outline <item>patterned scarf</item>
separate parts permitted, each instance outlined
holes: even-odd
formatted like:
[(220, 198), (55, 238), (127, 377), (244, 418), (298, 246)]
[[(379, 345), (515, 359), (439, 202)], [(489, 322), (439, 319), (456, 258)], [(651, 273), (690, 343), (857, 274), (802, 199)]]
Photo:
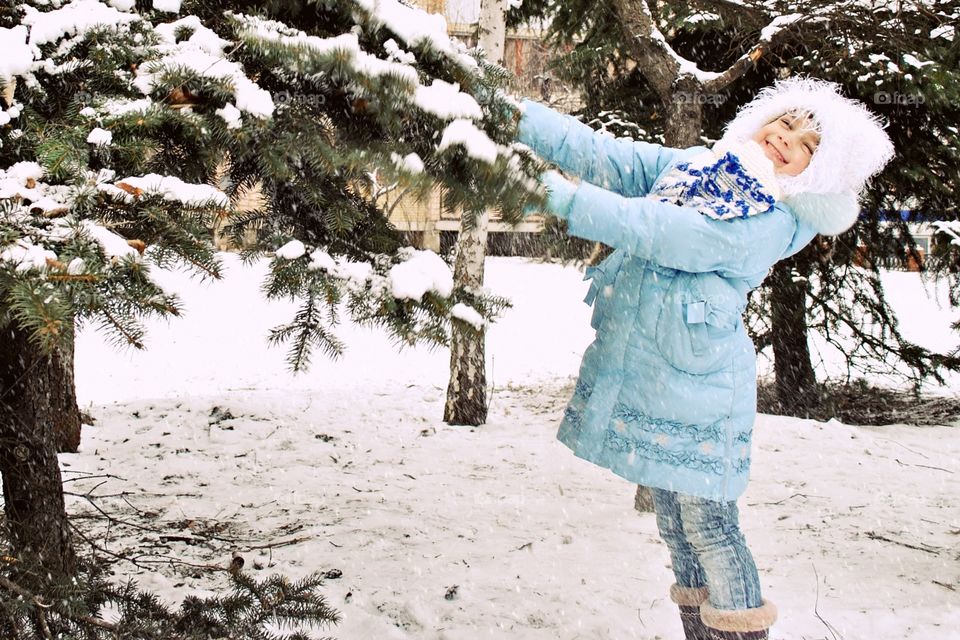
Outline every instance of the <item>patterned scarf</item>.
[(757, 143), (751, 141), (737, 146), (717, 144), (711, 149), (678, 164), (658, 181), (648, 195), (663, 202), (696, 208), (704, 215), (719, 220), (747, 217), (764, 213), (771, 209), (781, 194), (773, 169), (773, 164), (765, 155)]
[[(647, 196), (663, 202), (696, 208), (704, 215), (714, 219), (725, 220), (762, 214), (770, 210), (782, 194), (774, 172), (773, 163), (767, 158), (757, 143), (751, 141), (737, 146), (719, 143), (711, 149), (678, 164), (659, 180)], [(614, 282), (626, 256), (624, 251), (618, 249), (598, 265), (586, 268), (585, 279), (593, 280), (584, 301), (592, 306), (601, 290)], [(599, 328), (600, 316), (595, 316), (592, 322), (594, 327)]]

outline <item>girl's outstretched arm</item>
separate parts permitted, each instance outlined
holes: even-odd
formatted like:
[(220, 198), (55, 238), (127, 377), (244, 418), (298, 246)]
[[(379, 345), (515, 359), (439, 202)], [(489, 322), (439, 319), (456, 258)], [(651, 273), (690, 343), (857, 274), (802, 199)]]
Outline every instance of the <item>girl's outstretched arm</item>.
[(578, 237), (601, 242), (662, 266), (688, 272), (717, 272), (724, 276), (749, 278), (763, 274), (779, 260), (793, 243), (795, 234), (803, 234), (811, 239), (816, 233), (805, 224), (800, 224), (784, 205), (779, 203), (769, 212), (750, 217), (730, 220), (716, 220), (703, 215), (694, 208), (664, 203), (652, 198), (628, 198), (587, 183), (576, 185), (549, 171), (544, 182), (549, 192), (549, 212), (568, 221), (568, 232)]
[(641, 196), (647, 194), (661, 171), (684, 151), (655, 144), (614, 138), (595, 131), (571, 116), (562, 114), (536, 102), (525, 99), (522, 103), (523, 114), (519, 124), (518, 141), (532, 148), (537, 155), (560, 168), (567, 173), (625, 196)]

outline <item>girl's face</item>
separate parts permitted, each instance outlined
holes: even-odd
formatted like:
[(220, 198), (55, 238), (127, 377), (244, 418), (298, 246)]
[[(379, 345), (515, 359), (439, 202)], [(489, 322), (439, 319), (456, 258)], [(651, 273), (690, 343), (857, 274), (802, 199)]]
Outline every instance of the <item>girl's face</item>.
[(762, 147), (766, 155), (774, 164), (775, 171), (791, 176), (796, 176), (806, 169), (820, 141), (820, 137), (816, 130), (814, 122), (809, 114), (795, 113), (786, 113), (759, 129), (752, 139)]

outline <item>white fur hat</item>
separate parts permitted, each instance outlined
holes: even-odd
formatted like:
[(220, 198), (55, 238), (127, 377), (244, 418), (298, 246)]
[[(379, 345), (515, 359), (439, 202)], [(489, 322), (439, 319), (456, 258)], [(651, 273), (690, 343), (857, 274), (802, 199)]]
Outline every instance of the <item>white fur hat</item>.
[(786, 202), (802, 217), (807, 218), (819, 232), (831, 235), (841, 233), (854, 224), (859, 212), (857, 198), (870, 179), (884, 167), (894, 155), (894, 149), (881, 120), (862, 103), (842, 96), (838, 84), (807, 77), (796, 77), (783, 80), (761, 90), (754, 99), (742, 107), (726, 128), (721, 142), (727, 144), (742, 143), (750, 139), (758, 130), (784, 113), (798, 111), (811, 113), (821, 140), (807, 168), (797, 176), (777, 175)]

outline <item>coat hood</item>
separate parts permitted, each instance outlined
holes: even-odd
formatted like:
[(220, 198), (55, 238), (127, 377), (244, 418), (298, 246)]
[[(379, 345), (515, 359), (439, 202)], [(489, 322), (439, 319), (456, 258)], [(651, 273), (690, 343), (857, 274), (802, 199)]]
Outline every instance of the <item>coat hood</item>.
[(797, 214), (820, 232), (829, 235), (841, 234), (856, 221), (858, 213), (857, 199), (872, 177), (882, 170), (894, 154), (894, 148), (879, 117), (868, 110), (863, 103), (842, 96), (838, 84), (807, 77), (784, 79), (760, 91), (754, 99), (742, 107), (727, 126), (719, 144), (741, 144), (751, 139), (758, 130), (784, 113), (797, 111), (810, 114), (816, 124), (820, 142), (807, 168), (797, 176), (778, 175), (778, 181), (786, 201)]
[(860, 209), (857, 196), (851, 191), (839, 193), (804, 193), (785, 197), (783, 201), (787, 204), (797, 217), (822, 235), (838, 235), (846, 231), (855, 224), (859, 216)]

